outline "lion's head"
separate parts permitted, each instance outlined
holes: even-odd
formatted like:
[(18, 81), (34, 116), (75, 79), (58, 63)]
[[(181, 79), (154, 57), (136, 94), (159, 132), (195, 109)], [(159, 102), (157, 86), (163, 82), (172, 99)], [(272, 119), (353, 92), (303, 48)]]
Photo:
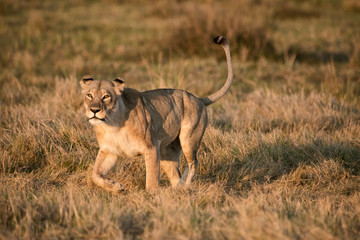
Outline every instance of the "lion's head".
[(87, 75), (81, 78), (80, 84), (82, 88), (84, 96), (84, 104), (86, 111), (86, 115), (89, 120), (90, 124), (97, 124), (109, 121), (111, 121), (111, 117), (116, 111), (116, 106), (118, 98), (122, 93), (124, 89), (124, 82), (121, 78), (117, 78), (113, 81), (94, 80), (91, 76)]

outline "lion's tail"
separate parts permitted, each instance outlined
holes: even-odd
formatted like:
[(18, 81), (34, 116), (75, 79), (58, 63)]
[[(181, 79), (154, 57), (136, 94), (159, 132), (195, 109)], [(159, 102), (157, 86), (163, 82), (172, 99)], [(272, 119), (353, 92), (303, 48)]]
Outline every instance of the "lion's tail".
[(211, 104), (215, 102), (226, 94), (230, 87), (232, 83), (233, 79), (233, 71), (231, 59), (229, 43), (227, 39), (221, 36), (218, 36), (213, 39), (215, 43), (221, 45), (224, 49), (227, 61), (227, 65), (228, 73), (227, 79), (224, 85), (221, 89), (207, 97), (203, 98), (199, 98), (206, 106)]

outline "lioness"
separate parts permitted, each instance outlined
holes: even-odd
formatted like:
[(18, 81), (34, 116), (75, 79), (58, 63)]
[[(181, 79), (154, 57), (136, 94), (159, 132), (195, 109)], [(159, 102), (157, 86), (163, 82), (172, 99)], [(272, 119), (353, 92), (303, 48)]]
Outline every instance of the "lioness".
[[(194, 177), (198, 165), (197, 152), (208, 122), (206, 107), (221, 98), (229, 89), (233, 78), (233, 74), (229, 44), (225, 37), (214, 37), (214, 42), (222, 46), (226, 54), (228, 74), (225, 84), (219, 91), (205, 98), (199, 98), (184, 90), (172, 89), (159, 89), (142, 92), (125, 87), (124, 80), (117, 78), (113, 81), (95, 80), (89, 75), (84, 76), (80, 82), (84, 96), (84, 104), (89, 122), (93, 125), (100, 148), (92, 171), (89, 179), (98, 186), (115, 193), (123, 191), (124, 187), (118, 182), (105, 178), (117, 161), (119, 155), (125, 155), (132, 157), (139, 155), (143, 155), (145, 159), (146, 171), (146, 190), (159, 188), (160, 164), (174, 187), (180, 184), (189, 185)], [(181, 178), (178, 166), (181, 149), (184, 154), (188, 164), (187, 168)]]

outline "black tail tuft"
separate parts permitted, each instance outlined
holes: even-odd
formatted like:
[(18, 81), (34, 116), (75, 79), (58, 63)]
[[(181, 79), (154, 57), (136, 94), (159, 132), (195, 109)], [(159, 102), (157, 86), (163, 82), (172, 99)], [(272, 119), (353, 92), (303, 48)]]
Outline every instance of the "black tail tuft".
[(218, 36), (213, 39), (213, 40), (216, 44), (223, 45), (227, 45), (228, 43), (227, 39), (225, 37), (221, 36)]

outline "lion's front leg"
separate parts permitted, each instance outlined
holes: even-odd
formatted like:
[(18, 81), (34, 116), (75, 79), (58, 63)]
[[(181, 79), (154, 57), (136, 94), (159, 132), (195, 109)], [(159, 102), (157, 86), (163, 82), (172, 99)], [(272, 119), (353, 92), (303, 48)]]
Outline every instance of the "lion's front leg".
[(147, 153), (145, 155), (146, 175), (146, 190), (154, 190), (159, 188), (160, 182), (160, 166), (159, 153), (159, 149), (156, 147), (152, 147), (154, 148), (149, 149)]
[(98, 186), (103, 188), (108, 191), (117, 193), (121, 192), (125, 190), (123, 186), (119, 183), (113, 180), (105, 178), (105, 177), (115, 164), (118, 158), (118, 156), (117, 155), (100, 150), (97, 156), (93, 169), (91, 177), (93, 182)]

